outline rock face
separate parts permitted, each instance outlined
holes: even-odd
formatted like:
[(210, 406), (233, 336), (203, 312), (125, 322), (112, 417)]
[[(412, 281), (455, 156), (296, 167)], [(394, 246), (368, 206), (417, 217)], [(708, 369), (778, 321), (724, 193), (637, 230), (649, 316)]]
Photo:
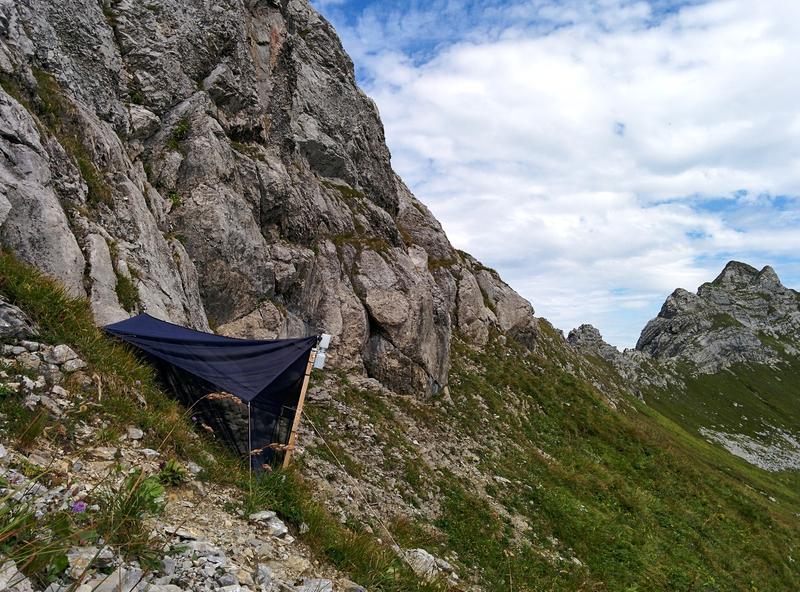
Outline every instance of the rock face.
[(147, 3), (77, 0), (68, 6), (51, 0), (0, 0), (0, 149), (0, 241), (22, 258), (62, 281), (73, 294), (89, 296), (98, 324), (143, 311), (179, 324), (240, 336), (272, 338), (324, 330), (335, 335), (329, 361), (340, 368), (365, 372), (400, 392), (433, 393), (447, 383), (450, 338), (456, 330), (477, 346), (485, 343), (493, 326), (532, 344), (537, 328), (531, 305), (475, 260), (453, 249), (438, 222), (394, 174), (376, 105), (357, 88), (352, 64), (331, 26), (303, 0), (229, 0), (218, 4), (189, 0), (156, 0)]
[[(696, 294), (678, 288), (668, 297), (657, 317), (648, 322), (642, 332), (635, 349), (621, 352), (603, 340), (598, 330), (590, 325), (583, 325), (571, 331), (567, 341), (583, 354), (599, 356), (610, 363), (626, 377), (638, 376), (638, 380), (651, 382), (660, 373), (670, 374), (676, 362), (687, 362), (693, 372), (704, 374), (716, 373), (737, 363), (760, 364), (773, 364), (781, 361), (784, 355), (797, 356), (800, 352), (800, 293), (783, 286), (774, 270), (767, 265), (760, 271), (744, 263), (730, 261), (714, 281), (701, 285)], [(653, 367), (652, 362), (660, 362), (660, 368)]]
[[(628, 349), (621, 351), (604, 341), (598, 329), (589, 324), (584, 324), (569, 332), (567, 341), (577, 352), (585, 356), (598, 357), (613, 367), (624, 380), (621, 390), (634, 393), (641, 398), (643, 388), (650, 387), (665, 388), (675, 381), (668, 364), (656, 367), (651, 356), (637, 350)], [(595, 386), (608, 396), (613, 395), (600, 384), (595, 382)]]
[(620, 358), (621, 352), (603, 340), (599, 330), (590, 324), (584, 324), (570, 331), (567, 339), (569, 344), (579, 350), (591, 355), (596, 355), (612, 363)]
[(743, 263), (731, 261), (714, 281), (700, 286), (696, 295), (679, 288), (667, 299), (657, 317), (645, 326), (635, 348), (658, 359), (673, 359), (689, 361), (702, 373), (713, 373), (739, 362), (765, 364), (777, 362), (780, 358), (778, 348), (795, 355), (800, 344), (800, 293), (783, 286), (773, 269), (767, 265), (760, 271)]

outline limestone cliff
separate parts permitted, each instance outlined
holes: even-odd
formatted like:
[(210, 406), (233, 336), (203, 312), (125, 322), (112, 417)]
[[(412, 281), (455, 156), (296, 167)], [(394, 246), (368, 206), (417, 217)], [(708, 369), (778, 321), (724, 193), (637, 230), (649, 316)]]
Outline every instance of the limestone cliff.
[(532, 308), (492, 271), (453, 249), (438, 222), (393, 172), (377, 107), (357, 86), (352, 65), (331, 26), (304, 0), (232, 0), (210, 3), (197, 0), (109, 1), (0, 0), (0, 241), (20, 257), (64, 282), (72, 293), (90, 296), (97, 323), (107, 323), (141, 311), (178, 323), (235, 336), (269, 338), (324, 330), (335, 335), (330, 363), (346, 370), (367, 373), (399, 392), (431, 394), (447, 384), (451, 336), (456, 330), (475, 345), (485, 344), (492, 326), (532, 344), (537, 330)]

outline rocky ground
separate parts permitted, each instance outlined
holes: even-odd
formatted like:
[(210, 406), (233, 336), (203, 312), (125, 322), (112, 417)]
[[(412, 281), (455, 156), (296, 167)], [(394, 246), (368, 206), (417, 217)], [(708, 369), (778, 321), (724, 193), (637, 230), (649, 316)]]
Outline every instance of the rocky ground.
[[(155, 570), (123, 559), (115, 549), (104, 544), (66, 549), (69, 565), (63, 576), (45, 588), (49, 592), (79, 591), (128, 592), (135, 590), (158, 592), (201, 591), (357, 592), (363, 589), (314, 560), (274, 512), (264, 511), (244, 517), (238, 509), (241, 493), (198, 480), (201, 468), (193, 463), (184, 463), (185, 483), (165, 489), (162, 512), (148, 520), (152, 536), (163, 549), (163, 557)], [(131, 425), (119, 441), (101, 446), (92, 445), (103, 428), (103, 420), (78, 422), (74, 427), (79, 447), (70, 451), (51, 443), (51, 438), (38, 438), (24, 450), (8, 442), (0, 444), (0, 495), (4, 511), (25, 506), (40, 517), (59, 512), (90, 514), (101, 510), (93, 500), (102, 490), (118, 490), (122, 482), (132, 474), (158, 475), (164, 460), (158, 450), (142, 447), (143, 430)], [(61, 420), (80, 407), (93, 406), (98, 383), (83, 372), (87, 364), (67, 345), (50, 346), (27, 338), (2, 346), (0, 389), (5, 397), (18, 397), (30, 410)], [(7, 339), (9, 334), (30, 334), (31, 326), (19, 309), (3, 303), (0, 324)], [(17, 571), (14, 561), (4, 561), (0, 573), (0, 588), (22, 592), (34, 589), (30, 581)], [(74, 386), (70, 391), (63, 387), (67, 383)]]
[[(246, 515), (242, 509), (242, 492), (204, 480), (203, 468), (191, 461), (173, 465), (178, 480), (165, 488), (158, 501), (159, 511), (146, 519), (156, 551), (156, 565), (127, 560), (119, 548), (102, 542), (64, 549), (68, 564), (63, 574), (46, 587), (36, 587), (10, 559), (0, 564), (0, 589), (21, 592), (44, 589), (48, 592), (145, 592), (213, 591), (234, 592), (365, 592), (363, 588), (317, 560), (294, 536), (302, 537), (307, 528), (303, 523), (294, 535), (274, 511), (264, 510)], [(101, 409), (103, 382), (97, 374), (89, 375), (86, 362), (67, 344), (51, 346), (36, 340), (37, 328), (20, 309), (0, 300), (0, 372), (0, 394), (18, 400), (37, 417), (46, 416), (57, 423), (24, 445), (0, 442), (0, 513), (30, 511), (39, 519), (64, 511), (88, 518), (102, 509), (95, 501), (107, 493), (121, 495), (130, 476), (162, 474), (166, 462), (176, 463), (157, 450), (143, 446), (144, 430), (131, 424), (118, 440), (97, 445), (108, 422), (99, 414), (86, 414), (87, 408)], [(451, 565), (422, 549), (406, 549), (394, 548), (421, 579), (459, 581)], [(325, 390), (312, 389), (311, 400), (325, 400)], [(57, 446), (67, 431), (75, 432), (68, 446)], [(310, 444), (316, 442), (307, 425), (302, 436)], [(8, 418), (1, 414), (0, 427), (9, 432)]]

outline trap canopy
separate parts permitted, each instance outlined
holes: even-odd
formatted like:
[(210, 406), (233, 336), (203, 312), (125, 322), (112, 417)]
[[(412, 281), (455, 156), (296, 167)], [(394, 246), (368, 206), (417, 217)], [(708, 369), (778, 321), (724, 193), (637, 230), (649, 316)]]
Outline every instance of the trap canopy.
[[(184, 404), (192, 408), (193, 414), (207, 429), (223, 437), (243, 455), (250, 455), (252, 464), (258, 467), (275, 459), (277, 449), (288, 444), (310, 358), (319, 337), (313, 336), (299, 339), (255, 340), (232, 338), (194, 330), (157, 319), (147, 314), (140, 315), (104, 327), (107, 332), (141, 350), (158, 371), (161, 377)], [(228, 393), (233, 396), (207, 396), (213, 392)]]

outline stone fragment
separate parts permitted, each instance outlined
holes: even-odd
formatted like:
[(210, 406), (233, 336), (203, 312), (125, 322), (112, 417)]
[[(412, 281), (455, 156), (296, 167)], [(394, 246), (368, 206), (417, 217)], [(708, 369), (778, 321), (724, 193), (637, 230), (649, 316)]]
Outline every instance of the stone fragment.
[(72, 579), (77, 579), (91, 566), (99, 568), (107, 567), (112, 563), (114, 556), (111, 550), (107, 548), (99, 549), (96, 547), (88, 546), (73, 548), (67, 552), (67, 558), (69, 563), (68, 574)]
[(33, 592), (34, 589), (29, 579), (23, 573), (18, 570), (14, 561), (10, 560), (5, 560), (0, 567), (0, 590), (10, 592)]
[[(30, 318), (19, 308), (0, 299), (0, 340), (7, 341), (36, 336), (38, 332)], [(6, 352), (4, 347), (4, 353)]]
[(128, 426), (127, 431), (127, 435), (128, 439), (136, 441), (141, 440), (144, 436), (144, 432), (137, 427), (133, 426)]
[(143, 575), (143, 571), (138, 568), (120, 566), (108, 576), (96, 576), (87, 583), (94, 592), (132, 592), (142, 580)]
[(249, 515), (248, 518), (251, 522), (266, 522), (276, 516), (276, 513), (273, 511), (266, 510), (264, 511), (260, 511)]
[(255, 581), (262, 588), (270, 589), (269, 588), (273, 580), (273, 570), (268, 566), (264, 564), (259, 563), (257, 566)]
[(334, 592), (334, 585), (332, 581), (328, 579), (316, 578), (305, 578), (300, 586), (296, 587), (296, 592)]
[(285, 524), (281, 520), (276, 517), (268, 519), (265, 525), (267, 532), (270, 536), (277, 537), (282, 537), (288, 534), (288, 529)]
[(341, 588), (342, 592), (367, 592), (367, 589), (347, 579), (341, 579), (338, 583), (339, 587)]
[(73, 359), (67, 361), (61, 365), (61, 370), (65, 373), (69, 374), (85, 368), (87, 367), (87, 363), (80, 359)]
[(113, 447), (97, 447), (89, 450), (89, 454), (91, 458), (99, 460), (112, 461), (116, 458), (118, 453), (118, 449)]
[(45, 350), (44, 357), (45, 361), (52, 364), (61, 365), (68, 361), (73, 360), (78, 358), (78, 354), (67, 345), (63, 344), (60, 344), (49, 350)]
[(17, 362), (24, 370), (31, 371), (38, 371), (42, 364), (42, 361), (38, 355), (29, 351), (25, 351), (16, 357)]
[(405, 551), (405, 557), (408, 564), (417, 576), (426, 580), (430, 581), (434, 579), (438, 571), (435, 557), (424, 549), (418, 548)]

